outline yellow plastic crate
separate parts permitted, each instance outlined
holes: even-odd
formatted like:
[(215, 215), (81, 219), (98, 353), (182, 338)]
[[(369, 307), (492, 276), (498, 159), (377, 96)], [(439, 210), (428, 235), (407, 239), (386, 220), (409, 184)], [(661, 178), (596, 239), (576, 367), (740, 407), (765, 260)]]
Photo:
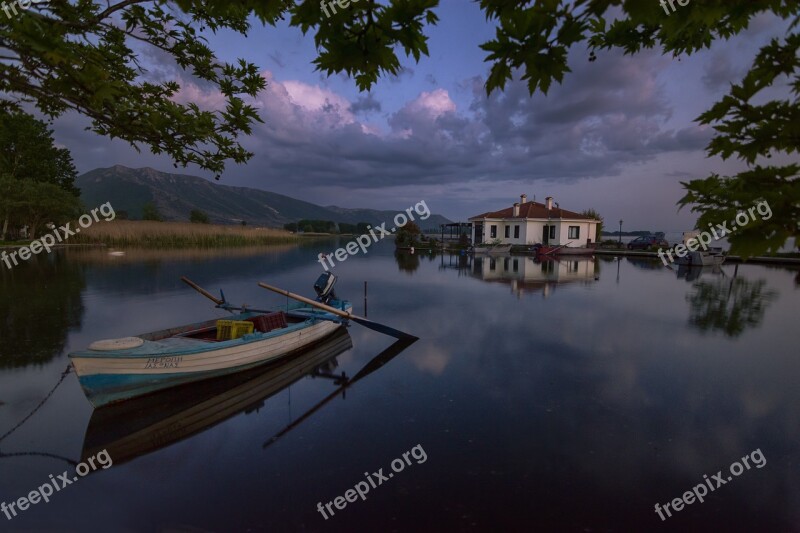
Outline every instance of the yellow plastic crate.
[(216, 324), (217, 328), (217, 340), (230, 340), (239, 338), (254, 331), (254, 323), (249, 321), (221, 320), (217, 320)]

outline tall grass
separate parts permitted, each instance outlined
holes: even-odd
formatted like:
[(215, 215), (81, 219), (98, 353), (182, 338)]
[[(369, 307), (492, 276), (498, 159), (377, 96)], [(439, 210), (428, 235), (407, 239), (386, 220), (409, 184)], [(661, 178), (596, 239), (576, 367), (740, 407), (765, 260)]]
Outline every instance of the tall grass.
[(287, 231), (280, 229), (169, 222), (114, 220), (107, 222), (100, 220), (88, 228), (82, 229), (80, 234), (70, 238), (70, 244), (92, 244), (97, 243), (115, 247), (184, 248), (191, 247), (209, 248), (284, 244), (297, 242), (299, 238)]

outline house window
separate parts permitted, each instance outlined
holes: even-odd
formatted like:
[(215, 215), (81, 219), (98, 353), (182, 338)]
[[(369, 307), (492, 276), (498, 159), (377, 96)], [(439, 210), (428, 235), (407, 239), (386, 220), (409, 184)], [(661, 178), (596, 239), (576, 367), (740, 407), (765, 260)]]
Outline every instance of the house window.
[(491, 225), (490, 228), (490, 238), (497, 238), (497, 225)]
[(510, 236), (510, 226), (505, 226), (504, 234), (505, 238), (509, 238)]
[(513, 272), (518, 272), (519, 268), (518, 259), (514, 259), (513, 262)]
[(555, 239), (556, 237), (556, 227), (555, 225), (551, 225), (550, 227), (549, 225), (549, 238), (551, 239)]
[(504, 271), (507, 272), (509, 271), (509, 266), (510, 258), (504, 258)]
[(519, 225), (515, 225), (514, 230), (514, 237), (515, 239), (519, 239), (520, 235), (520, 227)]
[(489, 270), (491, 271), (495, 271), (496, 269), (496, 262), (494, 258), (490, 258), (489, 261)]
[(569, 226), (568, 233), (568, 238), (571, 239), (579, 239), (580, 237), (580, 227), (578, 226)]

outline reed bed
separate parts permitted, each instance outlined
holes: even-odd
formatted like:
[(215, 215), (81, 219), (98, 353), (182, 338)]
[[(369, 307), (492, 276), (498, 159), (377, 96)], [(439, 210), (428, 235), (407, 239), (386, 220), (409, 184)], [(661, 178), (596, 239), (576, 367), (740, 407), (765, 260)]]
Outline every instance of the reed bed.
[(171, 222), (114, 220), (110, 222), (99, 221), (88, 228), (82, 229), (80, 234), (70, 238), (70, 244), (91, 244), (98, 243), (113, 247), (189, 248), (212, 248), (269, 245), (296, 243), (299, 239), (296, 235), (281, 229)]

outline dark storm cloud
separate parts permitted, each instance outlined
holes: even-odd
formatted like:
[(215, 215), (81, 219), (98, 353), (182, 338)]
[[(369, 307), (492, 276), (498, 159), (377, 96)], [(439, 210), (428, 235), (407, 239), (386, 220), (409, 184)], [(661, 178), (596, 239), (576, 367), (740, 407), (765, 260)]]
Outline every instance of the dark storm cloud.
[(380, 112), (382, 108), (381, 103), (376, 99), (372, 93), (369, 93), (365, 96), (359, 96), (357, 100), (351, 104), (351, 110), (356, 113), (372, 112), (370, 111)]
[(617, 174), (624, 165), (646, 162), (660, 153), (704, 149), (710, 134), (694, 125), (676, 132), (663, 126), (673, 112), (656, 79), (666, 60), (654, 53), (628, 57), (617, 54), (605, 54), (595, 63), (575, 61), (575, 72), (567, 77), (563, 86), (554, 86), (547, 97), (538, 94), (531, 99), (524, 84), (516, 82), (487, 98), (481, 82), (472, 80), (472, 102), (469, 109), (459, 110), (445, 89), (424, 92), (387, 118), (388, 131), (375, 130), (360, 122), (354, 114), (372, 106), (368, 96), (347, 107), (347, 102), (332, 102), (336, 94), (310, 96), (316, 89), (274, 81), (260, 100), (267, 119), (251, 148), (257, 154), (254, 169), (270, 168), (276, 178), (297, 179), (307, 186), (328, 184), (333, 180), (341, 186), (376, 188), (389, 186), (461, 182), (502, 176), (502, 180), (531, 179), (578, 179)]

